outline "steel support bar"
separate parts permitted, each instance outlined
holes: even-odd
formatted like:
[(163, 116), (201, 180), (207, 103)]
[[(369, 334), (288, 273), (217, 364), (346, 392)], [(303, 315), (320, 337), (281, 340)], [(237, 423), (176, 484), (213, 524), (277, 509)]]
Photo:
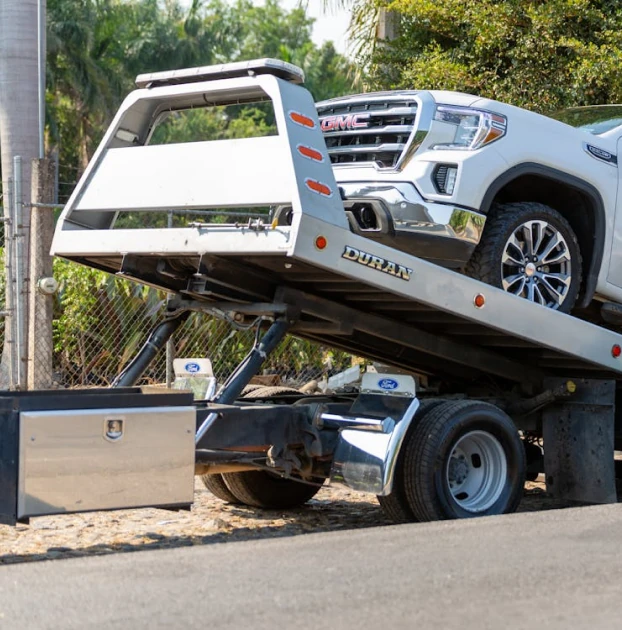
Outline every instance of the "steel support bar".
[(272, 316), (287, 315), (294, 316), (297, 310), (289, 304), (260, 302), (261, 303), (247, 303), (215, 301), (209, 302), (183, 298), (183, 299), (170, 300), (169, 307), (172, 311), (176, 309), (195, 311), (222, 318), (222, 313), (233, 313), (255, 317), (264, 316), (274, 317)]
[[(265, 360), (282, 340), (286, 334), (291, 324), (290, 318), (280, 318), (274, 321), (260, 342), (251, 351), (227, 380), (213, 402), (221, 404), (231, 404), (238, 398), (244, 388), (257, 373)], [(218, 416), (218, 413), (210, 413), (197, 430), (195, 441), (198, 444)]]
[(238, 398), (244, 388), (257, 373), (261, 366), (268, 356), (284, 338), (290, 326), (290, 322), (285, 318), (280, 318), (274, 321), (260, 342), (251, 351), (238, 367), (227, 380), (218, 394), (215, 398), (215, 402), (222, 404), (231, 404)]
[[(273, 445), (302, 444), (312, 433), (312, 413), (306, 405), (211, 405), (207, 408), (197, 410), (197, 430), (213, 415), (215, 419), (210, 421), (209, 436), (203, 437), (201, 443), (197, 443), (197, 460), (204, 461), (203, 451), (226, 451), (229, 457), (234, 457), (238, 451), (252, 452), (254, 457), (264, 457), (267, 450)], [(330, 434), (337, 435), (336, 431), (325, 431), (326, 435)]]
[(357, 417), (345, 416), (337, 414), (323, 413), (319, 416), (321, 428), (327, 428), (340, 429), (344, 428), (353, 429), (359, 429), (363, 428), (367, 430), (387, 433), (391, 431), (395, 425), (395, 421), (389, 418), (381, 419)]
[(356, 309), (313, 295), (287, 288), (277, 291), (277, 301), (294, 304), (304, 313), (333, 322), (347, 321), (353, 328), (364, 334), (369, 342), (373, 337), (383, 343), (396, 343), (405, 348), (409, 348), (426, 357), (421, 366), (437, 365), (440, 371), (451, 370), (451, 363), (457, 370), (457, 374), (462, 373), (466, 376), (472, 370), (488, 373), (516, 382), (540, 385), (544, 375), (536, 368), (528, 369), (522, 364), (507, 358), (500, 354), (475, 346), (466, 345), (444, 336), (430, 333), (408, 323), (403, 323), (372, 313), (364, 313)]
[(132, 386), (137, 382), (161, 349), (164, 348), (167, 342), (178, 328), (185, 322), (191, 312), (183, 311), (157, 325), (151, 332), (147, 340), (137, 355), (117, 377), (113, 382), (111, 387), (115, 388)]

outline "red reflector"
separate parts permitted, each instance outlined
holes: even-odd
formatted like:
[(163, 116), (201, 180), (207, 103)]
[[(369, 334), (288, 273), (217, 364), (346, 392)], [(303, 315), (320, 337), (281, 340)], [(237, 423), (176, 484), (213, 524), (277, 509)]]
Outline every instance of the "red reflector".
[(301, 114), (297, 112), (292, 111), (288, 113), (290, 118), (293, 122), (308, 128), (315, 128), (315, 123), (313, 119), (305, 115)]
[(321, 162), (323, 161), (323, 156), (321, 152), (309, 147), (302, 145), (298, 145), (297, 149), (301, 155), (316, 161)]
[(308, 178), (305, 181), (307, 187), (314, 192), (315, 192), (324, 196), (331, 197), (332, 193), (331, 189), (326, 185), (318, 181)]
[(327, 239), (323, 236), (321, 235), (315, 238), (315, 246), (318, 250), (322, 250), (326, 248), (327, 244)]
[(477, 294), (474, 299), (474, 304), (476, 308), (482, 308), (485, 304), (485, 296), (482, 294)]
[(619, 358), (622, 353), (622, 348), (620, 345), (616, 344), (612, 347), (611, 353), (614, 358)]

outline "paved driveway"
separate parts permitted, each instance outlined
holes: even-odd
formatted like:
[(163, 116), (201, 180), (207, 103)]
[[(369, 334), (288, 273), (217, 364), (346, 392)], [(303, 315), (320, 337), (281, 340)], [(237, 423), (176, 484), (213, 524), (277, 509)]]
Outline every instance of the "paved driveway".
[(175, 628), (279, 630), (351, 628), (459, 629), (622, 628), (622, 504), (485, 518), (479, 520), (384, 527), (281, 538), (23, 564), (0, 567), (0, 628), (22, 629), (59, 628)]

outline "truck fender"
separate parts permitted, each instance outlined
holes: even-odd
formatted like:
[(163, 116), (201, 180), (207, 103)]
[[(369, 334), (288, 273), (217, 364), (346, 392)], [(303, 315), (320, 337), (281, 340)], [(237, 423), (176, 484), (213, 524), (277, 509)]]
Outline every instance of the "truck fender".
[(485, 193), (481, 203), (480, 212), (487, 215), (495, 198), (502, 189), (514, 180), (527, 175), (533, 175), (549, 179), (564, 185), (581, 193), (588, 198), (593, 211), (594, 225), (594, 248), (584, 280), (584, 290), (577, 307), (582, 308), (588, 307), (595, 293), (598, 277), (602, 264), (606, 227), (606, 214), (603, 200), (598, 190), (591, 184), (574, 176), (550, 167), (535, 163), (522, 163), (512, 167), (494, 180)]

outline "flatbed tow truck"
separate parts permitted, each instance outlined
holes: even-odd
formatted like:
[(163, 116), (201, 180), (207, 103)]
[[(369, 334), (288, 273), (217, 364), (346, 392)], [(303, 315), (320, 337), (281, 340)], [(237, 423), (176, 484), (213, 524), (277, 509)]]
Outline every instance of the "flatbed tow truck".
[[(614, 451), (622, 433), (617, 393), (622, 371), (622, 336), (616, 332), (530, 302), (354, 233), (350, 229), (318, 122), (315, 105), (298, 68), (277, 60), (262, 60), (139, 76), (136, 89), (123, 103), (58, 222), (51, 253), (170, 292), (166, 316), (110, 389), (60, 392), (4, 392), (0, 397), (0, 515), (4, 523), (24, 522), (37, 515), (149, 506), (190, 508), (195, 473), (222, 499), (268, 508), (294, 507), (311, 498), (326, 480), (377, 495), (385, 512), (398, 521), (461, 518), (510, 512), (518, 508), (526, 476), (544, 472), (548, 491), (564, 499), (597, 503), (616, 502)], [(165, 343), (192, 311), (228, 319), (238, 326), (256, 326), (257, 344), (210, 400), (195, 400), (186, 392), (144, 393), (134, 385)], [(287, 332), (399, 368), (395, 373), (365, 374), (358, 395), (326, 394), (271, 401), (250, 401), (239, 396)], [(251, 102), (272, 103), (278, 133), (274, 136), (150, 146), (154, 127), (169, 112)], [(123, 213), (220, 210), (290, 206), (289, 221), (271, 217), (235, 223), (195, 222), (172, 228), (122, 228)]]

